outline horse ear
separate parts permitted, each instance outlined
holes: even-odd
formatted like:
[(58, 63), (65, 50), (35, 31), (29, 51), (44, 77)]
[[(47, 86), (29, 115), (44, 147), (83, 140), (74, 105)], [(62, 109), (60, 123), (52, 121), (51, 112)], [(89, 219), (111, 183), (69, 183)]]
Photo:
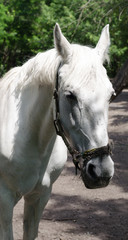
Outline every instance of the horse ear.
[(103, 64), (106, 59), (109, 63), (108, 49), (109, 51), (110, 41), (109, 26), (109, 24), (107, 24), (102, 30), (100, 38), (96, 46), (96, 50), (97, 50), (99, 56), (100, 56), (102, 62)]
[(58, 26), (60, 25), (56, 23), (54, 30), (54, 41), (55, 47), (60, 55), (61, 55), (64, 60), (68, 59), (68, 58), (71, 53), (71, 46), (67, 39), (66, 39), (62, 33), (60, 27)]

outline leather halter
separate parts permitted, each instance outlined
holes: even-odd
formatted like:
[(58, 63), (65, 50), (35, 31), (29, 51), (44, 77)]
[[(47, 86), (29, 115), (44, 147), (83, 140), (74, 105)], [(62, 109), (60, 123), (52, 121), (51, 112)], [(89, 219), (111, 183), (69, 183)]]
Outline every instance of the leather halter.
[(86, 164), (88, 161), (94, 158), (98, 157), (102, 157), (106, 155), (111, 155), (111, 148), (109, 143), (105, 146), (100, 147), (85, 151), (86, 152), (81, 153), (71, 146), (71, 145), (68, 139), (65, 134), (60, 118), (59, 104), (58, 87), (59, 73), (59, 69), (61, 64), (60, 64), (57, 71), (56, 81), (54, 93), (53, 95), (55, 104), (54, 115), (54, 124), (56, 131), (57, 135), (61, 136), (63, 140), (69, 151), (69, 152), (72, 156), (73, 163), (74, 163), (76, 168), (76, 172), (77, 174), (77, 169), (81, 170)]

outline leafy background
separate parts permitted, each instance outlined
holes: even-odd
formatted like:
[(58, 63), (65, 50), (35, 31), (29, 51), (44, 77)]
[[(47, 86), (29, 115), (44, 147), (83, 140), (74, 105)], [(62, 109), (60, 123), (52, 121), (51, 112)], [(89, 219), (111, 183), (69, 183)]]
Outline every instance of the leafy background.
[(28, 59), (39, 52), (44, 51), (53, 47), (53, 29), (56, 22), (58, 22), (64, 34), (70, 42), (79, 43), (85, 45), (95, 46), (99, 38), (102, 28), (109, 23), (110, 25), (111, 44), (110, 53), (111, 62), (108, 68), (109, 77), (114, 77), (121, 66), (124, 63), (128, 56), (128, 0), (98, 0), (100, 1), (88, 0), (48, 0), (1, 0), (0, 3), (0, 75), (3, 75), (6, 71), (15, 66), (23, 64)]

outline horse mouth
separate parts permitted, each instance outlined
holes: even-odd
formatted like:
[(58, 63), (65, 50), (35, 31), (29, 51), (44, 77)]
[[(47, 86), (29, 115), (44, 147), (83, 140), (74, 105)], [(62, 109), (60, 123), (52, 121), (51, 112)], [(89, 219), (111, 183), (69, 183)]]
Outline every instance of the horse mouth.
[(94, 181), (91, 180), (91, 181), (87, 179), (85, 180), (86, 179), (82, 177), (82, 179), (86, 188), (90, 189), (103, 188), (108, 186), (110, 181), (110, 180), (102, 178), (98, 179)]
[(95, 177), (97, 176), (93, 177), (91, 176), (84, 172), (86, 171), (82, 170), (81, 171), (81, 176), (84, 184), (86, 188), (90, 189), (103, 188), (108, 186), (112, 177)]

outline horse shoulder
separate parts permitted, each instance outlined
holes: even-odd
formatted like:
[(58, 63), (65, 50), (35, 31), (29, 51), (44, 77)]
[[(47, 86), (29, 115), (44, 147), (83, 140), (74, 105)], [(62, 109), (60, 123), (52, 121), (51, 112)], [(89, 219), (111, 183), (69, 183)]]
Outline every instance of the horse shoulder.
[(67, 148), (64, 143), (61, 137), (59, 136), (57, 136), (56, 139), (51, 155), (49, 160), (48, 165), (46, 170), (42, 181), (42, 185), (48, 187), (54, 183), (61, 173), (63, 169), (67, 159)]

